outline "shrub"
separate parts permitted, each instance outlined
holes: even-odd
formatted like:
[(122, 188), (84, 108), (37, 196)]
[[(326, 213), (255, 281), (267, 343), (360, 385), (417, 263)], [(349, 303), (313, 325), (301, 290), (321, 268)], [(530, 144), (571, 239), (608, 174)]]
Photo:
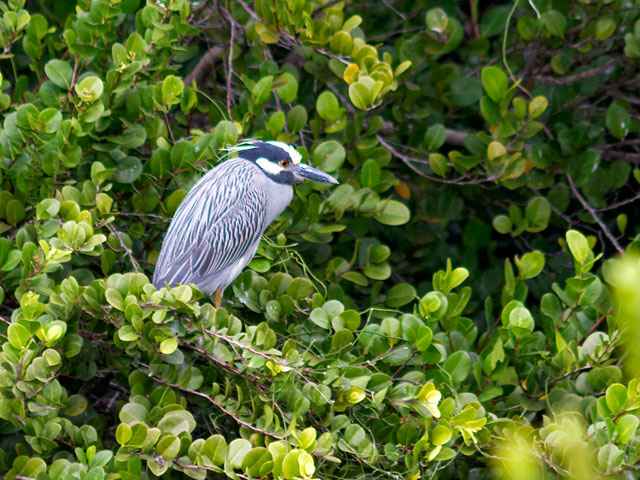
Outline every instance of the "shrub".
[[(261, 0), (220, 3), (88, 0), (29, 3), (15, 0), (0, 4), (2, 42), (0, 208), (0, 472), (7, 479), (184, 477), (201, 478), (481, 478), (600, 477), (638, 470), (640, 384), (638, 366), (640, 264), (637, 257), (637, 202), (638, 62), (640, 55), (640, 11), (634, 2), (468, 2), (391, 1), (373, 9), (345, 2)], [(249, 136), (297, 144), (306, 161), (340, 177), (340, 186), (297, 185), (295, 201), (268, 230), (253, 261), (229, 289), (219, 310), (193, 286), (155, 289), (148, 281), (171, 216), (193, 183), (222, 158), (221, 149)]]

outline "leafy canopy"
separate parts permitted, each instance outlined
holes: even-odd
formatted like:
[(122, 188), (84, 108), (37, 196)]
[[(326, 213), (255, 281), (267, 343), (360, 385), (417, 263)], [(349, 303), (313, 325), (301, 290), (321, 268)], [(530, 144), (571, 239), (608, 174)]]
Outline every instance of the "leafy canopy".
[[(1, 2), (0, 153), (0, 473), (5, 479), (272, 478), (535, 478), (561, 476), (590, 479), (638, 470), (640, 384), (638, 367), (640, 264), (638, 260), (638, 171), (640, 10), (637, 0), (504, 2), (401, 0), (364, 8), (360, 3), (269, 0), (227, 2), (71, 0)], [(219, 310), (193, 286), (155, 289), (148, 281), (171, 216), (196, 180), (219, 161), (221, 149), (249, 136), (297, 144), (306, 161), (338, 176), (341, 185), (297, 185), (295, 200), (267, 232), (252, 263), (227, 292), (227, 302)]]

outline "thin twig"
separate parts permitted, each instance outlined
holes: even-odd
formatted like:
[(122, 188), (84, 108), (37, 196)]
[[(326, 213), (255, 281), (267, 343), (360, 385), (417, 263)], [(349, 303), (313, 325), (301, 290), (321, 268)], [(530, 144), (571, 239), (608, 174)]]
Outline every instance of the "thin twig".
[(613, 204), (603, 208), (595, 209), (597, 211), (605, 211), (609, 210), (616, 209), (627, 204), (634, 202), (639, 199), (640, 199), (640, 193), (639, 193), (634, 196), (630, 198)]
[(559, 381), (571, 376), (577, 373), (581, 373), (592, 369), (594, 367), (591, 365), (587, 365), (577, 368), (560, 376), (553, 379), (549, 382), (549, 386), (551, 386)]
[(573, 193), (583, 206), (590, 214), (595, 221), (600, 227), (605, 235), (611, 242), (619, 253), (623, 254), (625, 252), (621, 247), (616, 239), (609, 230), (604, 223), (597, 214), (593, 207), (588, 204), (585, 199), (580, 193), (575, 184), (571, 176), (572, 175), (567, 175), (568, 182)]
[(172, 383), (164, 380), (151, 374), (140, 370), (144, 373), (146, 373), (149, 378), (161, 384), (198, 396), (207, 400), (226, 415), (230, 417), (240, 425), (244, 426), (256, 432), (281, 440), (286, 439), (284, 437), (257, 427), (252, 424), (241, 419), (232, 412), (227, 409), (213, 398), (207, 394)]
[(236, 0), (251, 17), (255, 20), (260, 22), (262, 20), (261, 19), (250, 7), (244, 0)]
[(139, 273), (142, 271), (137, 261), (133, 255), (132, 251), (124, 242), (119, 231), (114, 227), (110, 224), (106, 225), (109, 229), (117, 238), (121, 247), (129, 258), (136, 272)]
[(413, 165), (413, 163), (425, 163), (423, 160), (410, 157), (402, 154), (387, 142), (379, 135), (376, 136), (381, 145), (387, 149), (392, 154), (401, 160), (413, 171), (419, 175), (435, 182), (449, 184), (464, 185), (479, 184), (496, 180), (497, 176), (493, 175), (486, 178), (469, 180), (465, 180), (466, 176), (461, 177), (452, 180), (434, 177), (426, 174)]
[[(189, 464), (184, 464), (179, 461), (175, 459), (172, 459), (172, 462), (179, 467), (185, 470), (200, 470), (212, 472), (220, 473), (220, 468), (205, 466)], [(241, 473), (233, 471), (233, 474), (239, 478), (245, 480), (249, 480), (250, 477)], [(254, 476), (250, 478), (255, 478)]]
[[(231, 90), (232, 86), (231, 82), (233, 71), (233, 63), (234, 48), (235, 36), (235, 23), (232, 18), (230, 18), (231, 32), (228, 60), (227, 83), (227, 108), (228, 118), (230, 122), (232, 120), (231, 107)], [(226, 13), (230, 17), (230, 13)]]
[(239, 370), (239, 369), (203, 349), (184, 341), (180, 341), (179, 344), (183, 347), (194, 351), (216, 364), (222, 368), (244, 378), (250, 379), (254, 384), (263, 390), (267, 388), (259, 382), (259, 377)]
[(141, 217), (145, 217), (156, 218), (169, 223), (170, 219), (157, 214), (148, 213), (126, 212), (109, 212), (109, 215), (130, 216)]
[(621, 63), (628, 61), (627, 57), (621, 56), (612, 59), (600, 66), (580, 73), (559, 78), (543, 76), (535, 76), (532, 78), (536, 83), (543, 84), (564, 85), (573, 83), (592, 78), (604, 73), (609, 69)]
[(322, 396), (328, 404), (333, 404), (334, 402), (331, 398), (327, 398), (323, 391), (318, 388), (316, 384), (299, 369), (292, 366), (279, 360), (274, 357), (254, 348), (250, 345), (246, 345), (227, 336), (209, 329), (203, 329), (206, 333), (216, 338), (229, 344), (240, 359), (244, 362), (244, 360), (242, 356), (236, 349), (248, 351), (253, 354), (264, 358), (279, 366), (289, 370), (297, 374)]

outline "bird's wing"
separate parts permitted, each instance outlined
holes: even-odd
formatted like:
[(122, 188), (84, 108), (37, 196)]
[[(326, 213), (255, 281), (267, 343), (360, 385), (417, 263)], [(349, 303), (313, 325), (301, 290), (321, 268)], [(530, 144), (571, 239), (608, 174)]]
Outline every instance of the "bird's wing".
[(167, 282), (171, 285), (193, 283), (197, 284), (205, 278), (209, 278), (232, 264), (242, 257), (253, 244), (258, 241), (265, 228), (267, 193), (261, 185), (253, 181), (253, 177), (258, 173), (258, 168), (250, 162), (235, 159), (227, 161), (210, 171), (197, 183), (183, 200), (175, 214), (164, 241), (154, 275), (154, 285), (159, 288)]

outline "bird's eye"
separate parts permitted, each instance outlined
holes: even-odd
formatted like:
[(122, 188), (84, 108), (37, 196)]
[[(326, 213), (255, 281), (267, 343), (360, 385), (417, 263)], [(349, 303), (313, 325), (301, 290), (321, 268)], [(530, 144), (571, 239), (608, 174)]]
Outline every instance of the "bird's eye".
[(287, 160), (282, 160), (279, 162), (282, 167), (287, 167), (289, 165), (289, 161)]

